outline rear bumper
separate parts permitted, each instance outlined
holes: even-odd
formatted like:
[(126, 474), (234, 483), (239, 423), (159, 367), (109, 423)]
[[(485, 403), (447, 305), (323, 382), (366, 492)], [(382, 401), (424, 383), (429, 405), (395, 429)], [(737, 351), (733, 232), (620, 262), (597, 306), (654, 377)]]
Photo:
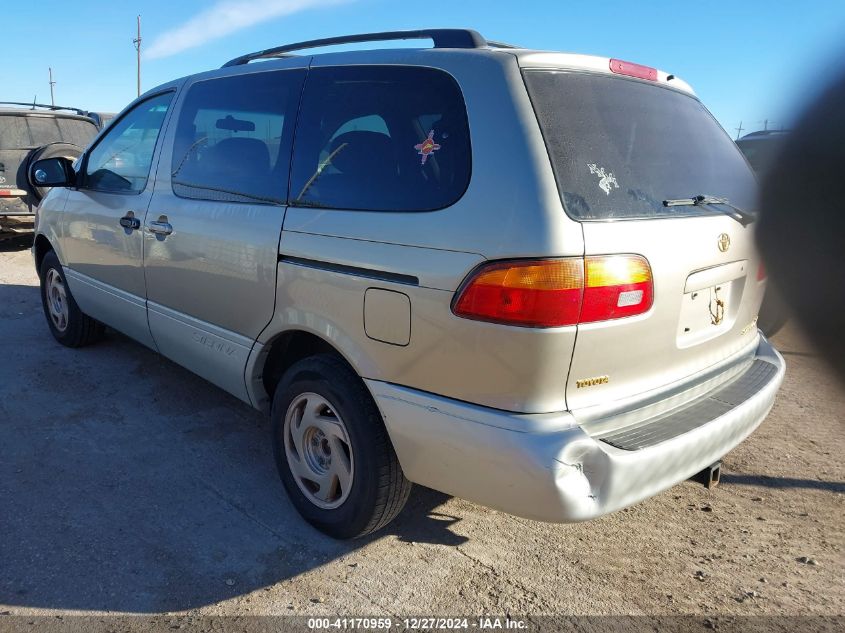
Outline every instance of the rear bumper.
[(28, 196), (15, 196), (7, 197), (0, 197), (0, 240), (11, 239), (23, 235), (31, 234), (34, 230), (35, 207), (28, 202)]
[(29, 203), (27, 197), (23, 196), (4, 196), (0, 198), (0, 217), (11, 217), (20, 216), (22, 219), (28, 216), (31, 218), (35, 212), (35, 207)]
[[(729, 389), (735, 402), (696, 426), (689, 424), (689, 415), (681, 416), (691, 428), (679, 434), (658, 436), (656, 443), (627, 451), (587, 434), (568, 412), (537, 415), (519, 415), (481, 407), (377, 381), (366, 381), (381, 411), (404, 472), (411, 481), (506, 512), (542, 521), (569, 522), (588, 520), (634, 504), (682, 481), (721, 458), (749, 435), (769, 413), (786, 368), (781, 355), (761, 336), (754, 360), (747, 372), (758, 371), (761, 362), (771, 364), (766, 381), (743, 379), (743, 373), (722, 388)], [(716, 391), (684, 406), (680, 413), (701, 411), (701, 403)]]

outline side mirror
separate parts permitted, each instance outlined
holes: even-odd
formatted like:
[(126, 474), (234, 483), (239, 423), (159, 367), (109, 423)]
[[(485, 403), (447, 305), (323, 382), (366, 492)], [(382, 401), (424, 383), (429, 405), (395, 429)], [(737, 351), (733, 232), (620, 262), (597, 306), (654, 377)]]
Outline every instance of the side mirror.
[(36, 161), (30, 166), (30, 178), (32, 183), (38, 187), (62, 187), (73, 186), (75, 183), (75, 173), (72, 166), (73, 162), (71, 159), (63, 157), (56, 157), (54, 158), (48, 158)]

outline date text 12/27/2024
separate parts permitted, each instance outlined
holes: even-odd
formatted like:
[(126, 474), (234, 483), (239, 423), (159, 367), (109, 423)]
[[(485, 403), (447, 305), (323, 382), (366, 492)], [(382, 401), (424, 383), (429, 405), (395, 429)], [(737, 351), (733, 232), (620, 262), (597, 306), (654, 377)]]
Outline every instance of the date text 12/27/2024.
[(489, 630), (499, 629), (506, 630), (523, 630), (527, 628), (527, 623), (523, 620), (492, 616), (481, 616), (471, 618), (449, 617), (412, 617), (399, 619), (387, 618), (346, 617), (324, 618), (308, 618), (307, 627), (312, 630), (329, 630), (333, 629), (348, 630), (389, 630), (395, 627), (407, 630), (466, 630), (470, 629)]

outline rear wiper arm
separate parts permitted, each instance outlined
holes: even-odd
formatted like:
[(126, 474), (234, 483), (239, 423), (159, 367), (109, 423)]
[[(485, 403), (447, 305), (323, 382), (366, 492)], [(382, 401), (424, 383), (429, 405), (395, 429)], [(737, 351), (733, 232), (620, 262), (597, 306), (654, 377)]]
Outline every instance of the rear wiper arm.
[(736, 220), (744, 227), (751, 223), (756, 219), (755, 215), (731, 204), (726, 198), (704, 195), (698, 195), (690, 198), (668, 199), (663, 201), (663, 206), (667, 207), (680, 206), (722, 205), (729, 208), (729, 210), (717, 209), (721, 212)]

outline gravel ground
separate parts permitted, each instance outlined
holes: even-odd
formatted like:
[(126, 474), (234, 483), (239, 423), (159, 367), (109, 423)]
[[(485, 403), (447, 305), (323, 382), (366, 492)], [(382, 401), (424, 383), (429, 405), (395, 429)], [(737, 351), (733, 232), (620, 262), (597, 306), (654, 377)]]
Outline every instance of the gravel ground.
[(791, 324), (773, 340), (788, 361), (788, 374), (772, 413), (752, 437), (724, 458), (722, 484), (712, 491), (688, 481), (628, 510), (582, 525), (551, 525), (520, 519), (418, 487), (401, 517), (379, 534), (350, 544), (331, 541), (302, 522), (286, 498), (273, 466), (267, 420), (237, 400), (141, 346), (113, 332), (99, 345), (74, 351), (54, 343), (45, 324), (27, 243), (0, 244), (0, 605), (0, 613), (35, 615), (124, 613), (257, 614), (586, 614), (845, 615), (843, 512), (845, 391)]

